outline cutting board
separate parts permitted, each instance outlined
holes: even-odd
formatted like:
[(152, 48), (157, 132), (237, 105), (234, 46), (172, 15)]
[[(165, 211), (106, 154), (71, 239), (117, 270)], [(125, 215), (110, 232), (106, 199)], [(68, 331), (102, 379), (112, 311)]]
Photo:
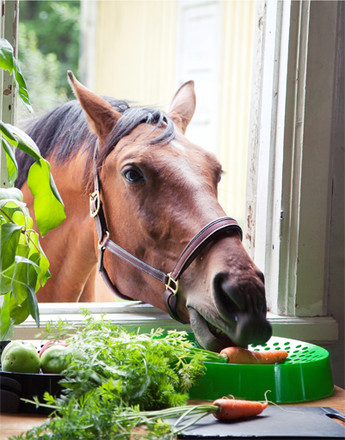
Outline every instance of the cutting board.
[(256, 417), (239, 421), (220, 422), (215, 419), (213, 415), (209, 415), (179, 434), (178, 438), (183, 439), (242, 439), (249, 438), (273, 440), (276, 439), (317, 439), (321, 438), (328, 439), (334, 439), (345, 438), (345, 427), (333, 419), (337, 418), (345, 422), (345, 415), (334, 408), (324, 407), (299, 407), (295, 406), (283, 407), (268, 406), (263, 413)]

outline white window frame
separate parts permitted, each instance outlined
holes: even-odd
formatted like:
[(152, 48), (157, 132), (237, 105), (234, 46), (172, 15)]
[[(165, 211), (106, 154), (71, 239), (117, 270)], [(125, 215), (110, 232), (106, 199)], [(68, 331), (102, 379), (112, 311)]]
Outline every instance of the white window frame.
[[(146, 332), (153, 328), (163, 328), (167, 330), (191, 331), (190, 326), (176, 321), (164, 312), (150, 305), (126, 301), (117, 303), (39, 303), (41, 326), (37, 328), (34, 320), (30, 317), (23, 323), (15, 327), (14, 339), (34, 340), (35, 339), (46, 339), (45, 325), (49, 322), (56, 322), (59, 318), (75, 328), (83, 325), (83, 309), (89, 310), (95, 318), (99, 319), (103, 316), (105, 320), (109, 320), (114, 324), (124, 327), (130, 331), (139, 331)], [(268, 312), (268, 318), (273, 328), (273, 332), (275, 336), (287, 337), (317, 344), (329, 344), (335, 341), (337, 337), (337, 331), (334, 325), (334, 320), (329, 317), (315, 317), (312, 322), (306, 318), (277, 316)]]
[[(198, 98), (198, 104), (193, 118), (188, 127), (188, 138), (193, 142), (204, 147), (212, 153), (217, 154), (218, 136), (218, 114), (220, 90), (220, 76), (222, 37), (222, 11), (223, 5), (220, 0), (199, 0), (191, 2), (190, 0), (179, 0), (177, 5), (178, 9), (177, 30), (176, 87), (193, 78)], [(197, 32), (192, 38), (188, 31), (188, 23), (209, 20), (207, 31), (197, 27), (193, 29)], [(209, 47), (206, 57), (204, 52), (199, 48), (203, 48), (202, 39), (213, 42), (213, 48)], [(205, 74), (212, 78), (209, 87), (203, 87), (203, 79)], [(193, 59), (198, 52), (202, 58), (201, 65), (199, 57)], [(194, 57), (189, 57), (192, 53)]]
[[(310, 21), (313, 6), (311, 1), (268, 1), (258, 1), (256, 47), (254, 62), (253, 98), (249, 154), (248, 193), (247, 203), (248, 223), (246, 234), (246, 242), (256, 262), (265, 271), (270, 310), (269, 317), (275, 336), (285, 336), (316, 343), (326, 344), (336, 341), (338, 330), (336, 320), (326, 315), (325, 300), (327, 240), (329, 182), (327, 174), (329, 167), (329, 142), (326, 149), (316, 146), (326, 164), (324, 174), (318, 177), (326, 184), (324, 193), (318, 196), (316, 204), (312, 189), (308, 183), (310, 172), (303, 164), (306, 159), (313, 161), (306, 147), (310, 141), (310, 126), (315, 123), (316, 114), (311, 111), (306, 92), (313, 89), (315, 83), (326, 72), (320, 72), (313, 78), (308, 51), (316, 32)], [(163, 312), (150, 305), (122, 303), (94, 303), (72, 304), (68, 303), (40, 304), (41, 324), (59, 317), (75, 325), (82, 324), (81, 308), (87, 308), (97, 317), (105, 313), (114, 323), (132, 328), (164, 327), (188, 330), (189, 327), (172, 320)], [(29, 319), (16, 328), (15, 338), (34, 338), (39, 333), (33, 320)], [(306, 254), (313, 256), (314, 273), (309, 273), (305, 264), (297, 261)], [(325, 96), (324, 124), (330, 131), (330, 122), (329, 99)], [(332, 7), (329, 15), (321, 24), (333, 19), (336, 8)], [(326, 58), (332, 50), (325, 45), (322, 49)], [(315, 250), (315, 233), (319, 239)], [(312, 225), (312, 234), (308, 234), (308, 230)], [(330, 25), (329, 33), (335, 32)], [(297, 70), (299, 82), (295, 81)], [(325, 141), (322, 135), (319, 144)]]
[[(1, 0), (1, 6), (2, 14), (0, 20), (0, 37), (8, 40), (13, 48), (15, 56), (17, 55), (17, 40), (18, 18), (18, 14), (19, 0)], [(0, 88), (1, 92), (0, 97), (0, 115), (2, 122), (14, 124), (15, 106), (16, 102), (15, 95), (15, 90), (12, 76), (6, 71), (0, 70)], [(4, 187), (8, 186), (7, 166), (6, 161), (6, 155), (2, 147), (0, 150), (0, 187)]]
[[(327, 262), (329, 235), (329, 220), (331, 141), (334, 68), (335, 62), (337, 7), (335, 2), (330, 2), (327, 11), (318, 7), (317, 1), (258, 1), (257, 27), (249, 153), (247, 206), (248, 226), (246, 238), (252, 257), (265, 274), (269, 309), (274, 315), (293, 322), (302, 319), (311, 331), (323, 331), (325, 339), (336, 339), (338, 330), (336, 320), (327, 316)], [(322, 66), (318, 65), (315, 53), (315, 45), (319, 43), (319, 32), (328, 32), (328, 37), (318, 48), (318, 57), (323, 60)], [(321, 91), (322, 95), (316, 103), (313, 97), (318, 95)]]

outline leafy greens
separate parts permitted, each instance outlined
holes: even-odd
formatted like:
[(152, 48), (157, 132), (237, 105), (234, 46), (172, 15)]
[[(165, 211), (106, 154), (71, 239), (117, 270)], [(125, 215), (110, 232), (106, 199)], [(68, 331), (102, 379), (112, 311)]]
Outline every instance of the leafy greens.
[[(52, 409), (52, 416), (40, 427), (32, 430), (16, 439), (75, 439), (82, 440), (91, 438), (108, 439), (133, 439), (133, 429), (139, 426), (145, 425), (145, 431), (140, 438), (157, 439), (172, 439), (176, 428), (162, 420), (160, 414), (168, 417), (174, 407), (181, 407), (172, 412), (179, 415), (185, 413), (189, 389), (204, 372), (204, 362), (210, 354), (195, 347), (193, 342), (189, 340), (186, 332), (171, 331), (165, 332), (161, 329), (152, 330), (150, 334), (131, 333), (102, 319), (98, 321), (87, 315), (86, 325), (68, 339), (71, 349), (69, 365), (63, 373), (61, 384), (65, 390), (58, 398), (45, 393), (45, 404), (39, 403), (36, 398), (36, 403)], [(54, 334), (57, 339), (61, 338), (61, 334)]]

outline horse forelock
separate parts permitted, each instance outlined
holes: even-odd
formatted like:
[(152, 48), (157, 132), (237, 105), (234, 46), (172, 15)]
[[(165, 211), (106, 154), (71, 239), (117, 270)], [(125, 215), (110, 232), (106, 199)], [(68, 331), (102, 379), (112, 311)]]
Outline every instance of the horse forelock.
[[(152, 126), (152, 130), (148, 132), (147, 139), (148, 144), (160, 144), (167, 143), (174, 139), (176, 134), (173, 121), (163, 112), (157, 109), (134, 107), (130, 107), (123, 112), (123, 116), (119, 119), (108, 136), (103, 147), (103, 148), (98, 157), (97, 164), (97, 168), (101, 167), (104, 161), (113, 150), (121, 139), (128, 135), (137, 127), (141, 124), (147, 124)], [(156, 130), (161, 129), (159, 132)]]
[[(59, 106), (50, 112), (40, 117), (34, 119), (27, 131), (28, 135), (35, 141), (39, 148), (42, 156), (60, 165), (69, 163), (79, 152), (86, 153), (85, 170), (85, 178), (88, 182), (92, 174), (90, 165), (97, 147), (97, 136), (90, 131), (85, 113), (77, 100), (72, 100)], [(138, 125), (145, 123), (153, 126), (152, 134), (159, 128), (163, 128), (156, 136), (152, 135), (148, 143), (152, 144), (167, 143), (175, 137), (175, 129), (172, 121), (162, 110), (130, 106), (128, 102), (108, 97), (104, 97), (116, 110), (123, 114), (108, 136), (104, 147), (98, 156), (97, 167), (102, 166), (103, 162), (123, 137), (129, 135)], [(20, 151), (16, 151), (17, 159), (20, 172), (16, 183), (16, 187), (21, 187), (27, 179), (28, 170), (33, 162), (33, 158)]]

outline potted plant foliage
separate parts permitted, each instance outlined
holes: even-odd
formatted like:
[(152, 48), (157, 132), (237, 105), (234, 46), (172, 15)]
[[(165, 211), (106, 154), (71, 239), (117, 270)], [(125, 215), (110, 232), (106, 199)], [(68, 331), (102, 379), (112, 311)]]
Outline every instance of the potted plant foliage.
[[(36, 293), (39, 288), (44, 285), (50, 275), (49, 270), (49, 263), (40, 245), (38, 233), (33, 229), (33, 221), (23, 200), (23, 193), (13, 185), (18, 175), (18, 169), (14, 151), (17, 147), (33, 158), (34, 162), (29, 171), (27, 183), (35, 199), (34, 204), (35, 218), (39, 233), (43, 236), (50, 230), (58, 226), (66, 218), (63, 204), (50, 173), (50, 165), (41, 155), (37, 145), (26, 133), (10, 124), (0, 121), (0, 130), (1, 146), (6, 162), (8, 185), (4, 188), (0, 188), (0, 305), (0, 340), (8, 340), (13, 336), (14, 326), (24, 322), (31, 314), (38, 327), (40, 321)], [(32, 111), (25, 81), (22, 75), (11, 45), (6, 39), (0, 39), (0, 69), (9, 71), (13, 78), (18, 95), (28, 109)]]

